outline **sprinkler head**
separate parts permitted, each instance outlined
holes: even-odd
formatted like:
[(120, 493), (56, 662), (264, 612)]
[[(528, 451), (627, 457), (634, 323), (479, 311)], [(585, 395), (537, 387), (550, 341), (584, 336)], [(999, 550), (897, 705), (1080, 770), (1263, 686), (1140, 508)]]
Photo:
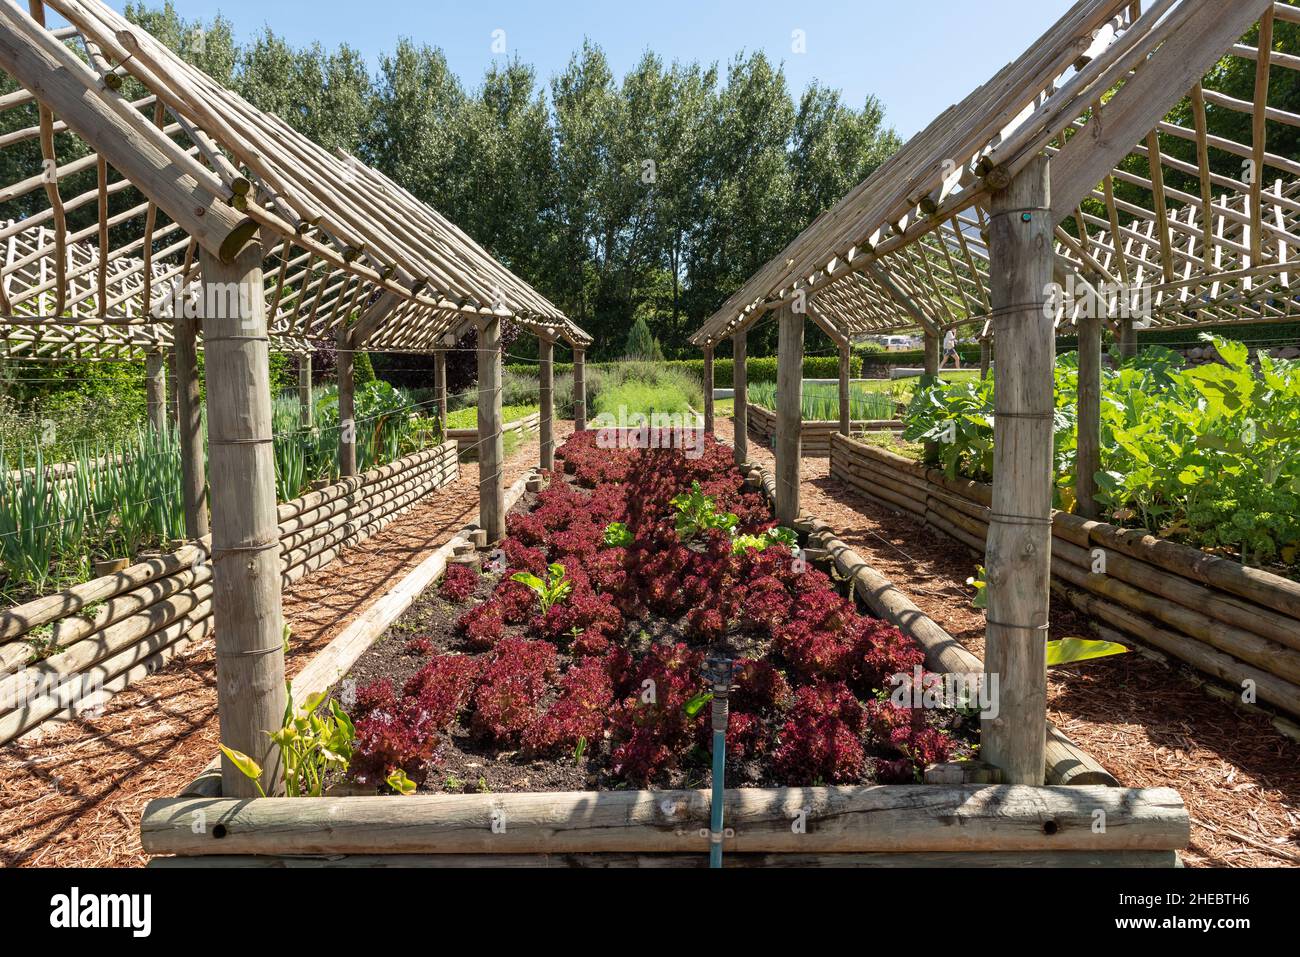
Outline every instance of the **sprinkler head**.
[(709, 656), (704, 660), (701, 669), (702, 676), (717, 689), (729, 689), (735, 676), (736, 664), (734, 659), (723, 656)]

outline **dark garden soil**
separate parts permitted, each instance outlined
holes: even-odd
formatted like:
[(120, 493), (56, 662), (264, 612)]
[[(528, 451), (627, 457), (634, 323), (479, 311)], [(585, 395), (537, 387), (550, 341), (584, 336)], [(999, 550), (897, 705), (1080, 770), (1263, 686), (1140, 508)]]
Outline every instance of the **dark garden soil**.
[[(881, 699), (888, 675), (909, 674), (924, 661), (920, 650), (896, 629), (860, 614), (827, 574), (799, 567), (785, 544), (736, 556), (725, 533), (678, 536), (669, 499), (700, 481), (721, 512), (738, 512), (743, 531), (758, 532), (773, 525), (769, 508), (730, 462), (730, 449), (713, 444), (697, 465), (677, 451), (599, 450), (588, 435), (560, 449), (563, 471), (541, 495), (524, 497), (509, 515), (507, 540), (481, 564), (453, 565), (443, 583), (430, 588), (359, 660), (336, 692), (358, 726), (351, 776), (356, 791), (387, 791), (386, 776), (398, 767), (425, 792), (523, 791), (703, 787), (710, 781), (709, 706), (686, 705), (709, 687), (699, 672), (704, 657), (724, 655), (739, 661), (728, 741), (728, 786), (899, 783), (917, 780), (926, 763), (971, 755), (977, 724), (951, 709), (908, 709)], [(517, 569), (542, 574), (550, 562), (564, 563), (574, 591), (544, 616), (534, 593), (510, 578)], [(627, 523), (627, 547), (606, 544), (603, 534), (610, 520)], [(651, 701), (642, 694), (647, 679), (655, 683)]]

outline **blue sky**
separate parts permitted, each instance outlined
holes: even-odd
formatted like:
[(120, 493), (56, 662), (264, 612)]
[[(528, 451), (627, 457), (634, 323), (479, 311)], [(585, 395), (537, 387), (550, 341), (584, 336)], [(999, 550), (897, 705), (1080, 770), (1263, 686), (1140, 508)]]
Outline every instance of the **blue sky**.
[[(493, 32), (502, 29), (507, 52), (535, 65), (544, 79), (561, 70), (586, 35), (602, 46), (619, 77), (650, 47), (666, 60), (726, 61), (739, 51), (763, 50), (784, 63), (791, 88), (801, 90), (813, 79), (842, 90), (854, 106), (873, 93), (885, 103), (888, 119), (905, 138), (922, 128), (938, 113), (961, 98), (1026, 49), (1070, 6), (1070, 0), (926, 0), (910, 3), (887, 0), (791, 3), (787, 0), (565, 0), (446, 2), (436, 0), (271, 0), (173, 0), (186, 19), (224, 13), (243, 39), (267, 25), (297, 45), (317, 40), (328, 48), (347, 41), (373, 63), (403, 35), (443, 48), (451, 66), (469, 86), (476, 86), (493, 56)], [(803, 31), (806, 53), (792, 52), (795, 30)], [(109, 0), (120, 11), (124, 0)]]

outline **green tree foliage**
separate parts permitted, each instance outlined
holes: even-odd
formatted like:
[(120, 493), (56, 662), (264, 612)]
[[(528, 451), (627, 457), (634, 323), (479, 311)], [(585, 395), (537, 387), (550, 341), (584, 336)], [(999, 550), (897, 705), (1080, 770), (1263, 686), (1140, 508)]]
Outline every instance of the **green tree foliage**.
[[(344, 149), (385, 172), (450, 219), (595, 335), (592, 359), (617, 357), (633, 325), (642, 320), (669, 356), (691, 355), (687, 337), (742, 282), (786, 245), (798, 232), (900, 145), (874, 97), (857, 108), (843, 102), (837, 92), (815, 84), (800, 95), (790, 92), (782, 66), (758, 52), (721, 64), (669, 63), (649, 51), (623, 76), (616, 76), (599, 46), (585, 42), (559, 74), (545, 79), (519, 60), (497, 60), (472, 90), (452, 74), (442, 50), (405, 39), (380, 60), (373, 75), (359, 52), (347, 45), (295, 47), (267, 28), (240, 44), (231, 21), (183, 19), (170, 0), (158, 7), (131, 0), (125, 14), (220, 82), (328, 149)], [(39, 143), (32, 140), (0, 152), (6, 182), (17, 182), (40, 169)], [(3, 204), (3, 216), (24, 216), (46, 204), (42, 191)], [(35, 110), (26, 107), (0, 115), (0, 134), (35, 124)], [(64, 163), (84, 152), (73, 137), (60, 134), (57, 151)], [(111, 213), (121, 212), (142, 201), (135, 189), (113, 195)], [(93, 168), (65, 186), (66, 196), (94, 189)], [(85, 203), (69, 226), (81, 230), (94, 222), (94, 203)], [(760, 354), (773, 330), (761, 328), (751, 349)], [(123, 92), (133, 97), (144, 93), (132, 82)]]
[(638, 361), (661, 361), (664, 357), (660, 343), (653, 335), (644, 317), (638, 317), (633, 324), (629, 331), (624, 351), (625, 358)]

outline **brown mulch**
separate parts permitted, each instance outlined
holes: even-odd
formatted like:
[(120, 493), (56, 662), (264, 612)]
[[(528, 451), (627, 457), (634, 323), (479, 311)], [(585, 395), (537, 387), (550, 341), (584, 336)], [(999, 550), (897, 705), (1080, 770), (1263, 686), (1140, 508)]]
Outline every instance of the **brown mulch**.
[[(147, 862), (138, 840), (139, 820), (145, 803), (154, 798), (172, 796), (193, 779), (215, 755), (218, 738), (214, 647), (210, 637), (108, 702), (101, 715), (74, 720), (28, 736), (0, 749), (0, 866), (140, 866)], [(335, 561), (291, 586), (284, 594), (284, 612), (293, 632), (286, 672), (292, 677), (351, 621), (477, 514), (478, 472), (476, 463), (462, 463), (459, 478), (368, 540), (348, 550)], [(505, 467), (505, 482), (510, 484), (538, 460), (539, 444), (536, 436), (522, 443)], [(557, 442), (568, 436), (572, 424), (556, 422)]]
[[(1049, 671), (1048, 698), (1050, 719), (1127, 787), (1172, 787), (1182, 795), (1193, 821), (1190, 846), (1181, 855), (1185, 864), (1197, 866), (1273, 867), (1300, 865), (1300, 746), (1276, 732), (1263, 712), (1250, 712), (1207, 695), (1192, 670), (1134, 653)], [(842, 538), (973, 653), (983, 658), (984, 614), (969, 604), (974, 590), (965, 584), (981, 561), (966, 548), (912, 518), (868, 500), (843, 483), (830, 479), (827, 458), (807, 458), (802, 461), (802, 507), (839, 531)], [(1054, 596), (1051, 607), (1051, 637), (1091, 634), (1088, 620)], [(750, 458), (772, 469), (772, 453), (750, 438)], [(718, 418), (717, 437), (731, 442), (731, 419)]]

